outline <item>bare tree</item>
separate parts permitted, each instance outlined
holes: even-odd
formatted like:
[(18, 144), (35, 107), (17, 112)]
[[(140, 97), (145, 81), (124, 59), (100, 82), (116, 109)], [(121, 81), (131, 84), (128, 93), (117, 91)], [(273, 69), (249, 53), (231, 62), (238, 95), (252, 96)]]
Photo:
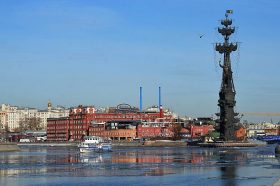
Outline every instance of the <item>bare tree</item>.
[(173, 138), (174, 140), (178, 140), (181, 139), (180, 133), (182, 128), (183, 127), (179, 124), (173, 124), (172, 126)]
[(15, 127), (13, 131), (19, 133), (17, 132), (21, 132), (21, 131), (20, 127), (17, 127), (16, 129)]
[(19, 132), (23, 132), (23, 131), (27, 130), (27, 120), (26, 122), (27, 118), (21, 118), (19, 121), (19, 127), (18, 128)]
[(32, 117), (30, 118), (24, 118), (19, 121), (19, 130), (22, 132), (28, 130), (40, 130), (44, 127), (41, 126), (41, 119), (36, 117)]
[(10, 129), (7, 124), (6, 126), (5, 124), (4, 128), (5, 132), (10, 132)]
[(41, 119), (39, 118), (34, 117), (29, 119), (30, 127), (31, 130), (40, 130), (44, 128), (41, 126)]

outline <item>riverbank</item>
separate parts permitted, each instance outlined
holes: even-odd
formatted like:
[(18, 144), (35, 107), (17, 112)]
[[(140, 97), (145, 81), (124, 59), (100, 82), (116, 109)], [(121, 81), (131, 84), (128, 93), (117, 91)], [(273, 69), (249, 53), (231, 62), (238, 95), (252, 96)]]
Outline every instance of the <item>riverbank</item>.
[(146, 147), (144, 146), (151, 147), (170, 147), (183, 146), (187, 146), (187, 143), (183, 141), (178, 141), (162, 140), (157, 140), (153, 141), (137, 142), (114, 142), (113, 145), (116, 146), (133, 146), (133, 147), (137, 146), (137, 147), (141, 146)]
[(13, 143), (0, 143), (0, 152), (7, 152), (20, 151), (20, 149), (17, 144)]
[[(166, 147), (183, 146), (187, 146), (187, 143), (182, 141), (177, 141), (161, 140), (157, 140), (155, 141), (150, 141), (140, 142), (132, 141), (134, 142), (122, 141), (116, 141), (112, 142), (112, 146), (119, 147)], [(78, 142), (62, 142), (58, 143), (54, 142), (40, 142), (36, 143), (19, 143), (16, 145), (21, 146), (77, 146), (78, 144)]]
[(72, 146), (76, 146), (79, 144), (75, 142), (58, 142), (60, 143), (52, 142), (41, 142), (35, 143), (35, 142), (33, 143), (19, 143), (16, 145), (21, 146), (38, 146), (47, 147), (49, 146), (54, 147), (52, 146), (57, 147), (61, 146), (62, 147), (67, 146), (71, 147)]
[(280, 186), (280, 178), (278, 181), (273, 184), (273, 186)]

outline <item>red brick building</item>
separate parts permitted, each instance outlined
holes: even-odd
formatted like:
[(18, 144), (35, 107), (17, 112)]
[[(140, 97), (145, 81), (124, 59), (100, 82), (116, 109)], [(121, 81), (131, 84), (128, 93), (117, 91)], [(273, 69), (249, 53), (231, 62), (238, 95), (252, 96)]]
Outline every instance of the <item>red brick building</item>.
[(111, 129), (106, 129), (106, 123), (98, 123), (91, 125), (89, 128), (89, 135), (95, 136), (106, 137), (110, 138), (113, 140), (130, 140), (130, 141), (137, 137), (136, 132), (136, 127), (126, 128), (119, 128), (115, 129), (109, 128)]
[(69, 117), (61, 118), (54, 118), (48, 119), (47, 124), (47, 137), (48, 141), (67, 141), (71, 140), (78, 141), (82, 140), (84, 135), (96, 135), (100, 136), (105, 135), (114, 139), (130, 139), (136, 137), (136, 129), (127, 130), (129, 129), (125, 127), (125, 131), (120, 128), (117, 130), (105, 129), (105, 125), (97, 127), (92, 127), (92, 123), (102, 123), (114, 121), (155, 121), (161, 119), (168, 120), (172, 120), (172, 116), (170, 115), (165, 116), (162, 109), (160, 109), (160, 112), (140, 112), (126, 104), (122, 104), (117, 106), (116, 108), (112, 109), (107, 112), (97, 112), (95, 108), (91, 106), (83, 107), (85, 106), (80, 106), (76, 108), (71, 108), (70, 110)]
[(214, 130), (214, 129), (213, 125), (192, 125), (190, 126), (191, 138), (196, 138), (207, 135), (210, 132)]
[(61, 118), (49, 118), (47, 121), (47, 139), (51, 139), (51, 141), (68, 141), (70, 136), (69, 131), (69, 118), (67, 117), (63, 117)]
[(139, 125), (137, 128), (137, 137), (140, 138), (148, 138), (157, 137), (162, 135), (162, 128), (159, 126), (143, 125)]

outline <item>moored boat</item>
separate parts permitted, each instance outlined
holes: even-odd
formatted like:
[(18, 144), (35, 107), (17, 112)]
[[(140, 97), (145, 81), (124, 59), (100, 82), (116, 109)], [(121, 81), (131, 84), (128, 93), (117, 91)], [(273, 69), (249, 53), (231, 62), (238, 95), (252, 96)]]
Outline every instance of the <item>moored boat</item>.
[(79, 144), (78, 147), (81, 153), (88, 152), (100, 152), (111, 151), (112, 149), (112, 145), (110, 140), (101, 137), (95, 136), (85, 136), (84, 141)]

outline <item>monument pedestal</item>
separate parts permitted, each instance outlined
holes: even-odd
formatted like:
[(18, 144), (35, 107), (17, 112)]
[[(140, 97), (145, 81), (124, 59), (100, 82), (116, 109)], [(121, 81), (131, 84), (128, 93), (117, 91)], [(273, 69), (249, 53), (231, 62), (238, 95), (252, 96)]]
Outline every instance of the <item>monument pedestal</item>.
[(205, 147), (218, 148), (224, 148), (233, 147), (231, 148), (238, 147), (251, 147), (264, 146), (264, 144), (259, 144), (248, 142), (210, 142), (208, 143), (201, 143), (197, 144), (201, 147)]

